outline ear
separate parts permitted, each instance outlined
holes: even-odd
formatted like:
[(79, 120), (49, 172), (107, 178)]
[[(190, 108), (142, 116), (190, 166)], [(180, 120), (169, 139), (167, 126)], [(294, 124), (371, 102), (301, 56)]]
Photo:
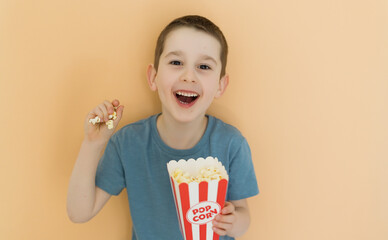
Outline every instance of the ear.
[(219, 87), (215, 96), (215, 98), (217, 98), (221, 97), (226, 90), (227, 87), (229, 83), (229, 76), (230, 75), (226, 74), (219, 80)]
[(153, 64), (149, 64), (149, 65), (147, 69), (147, 78), (149, 86), (152, 91), (156, 91), (157, 90), (157, 86), (155, 81), (156, 77), (157, 74), (156, 69), (155, 69)]

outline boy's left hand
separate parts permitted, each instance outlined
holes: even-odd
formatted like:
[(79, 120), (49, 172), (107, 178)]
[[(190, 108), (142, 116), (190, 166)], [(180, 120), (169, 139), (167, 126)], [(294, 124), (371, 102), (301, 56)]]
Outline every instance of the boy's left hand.
[(225, 204), (221, 211), (221, 213), (214, 218), (213, 223), (213, 231), (219, 235), (222, 236), (226, 235), (230, 235), (230, 234), (237, 219), (236, 217), (235, 210), (235, 206), (230, 202), (225, 202)]

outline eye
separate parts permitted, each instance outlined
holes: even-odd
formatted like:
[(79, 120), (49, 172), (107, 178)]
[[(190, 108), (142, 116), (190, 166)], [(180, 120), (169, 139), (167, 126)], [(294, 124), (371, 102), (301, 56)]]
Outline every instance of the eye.
[(173, 65), (177, 65), (178, 66), (183, 64), (179, 61), (175, 60), (169, 62), (171, 63), (169, 64)]
[(210, 66), (203, 64), (202, 63), (199, 67), (200, 69), (205, 70), (209, 70), (212, 68)]

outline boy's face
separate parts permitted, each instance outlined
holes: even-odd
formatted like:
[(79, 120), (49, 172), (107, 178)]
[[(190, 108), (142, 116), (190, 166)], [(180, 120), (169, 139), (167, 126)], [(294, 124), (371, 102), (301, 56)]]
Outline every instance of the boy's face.
[(189, 122), (204, 117), (206, 111), (214, 99), (221, 96), (225, 90), (228, 84), (228, 75), (220, 77), (221, 69), (220, 53), (221, 47), (219, 42), (212, 36), (202, 31), (197, 30), (193, 28), (181, 27), (170, 32), (166, 39), (164, 49), (160, 57), (158, 71), (151, 64), (148, 69), (148, 79), (150, 87), (153, 91), (157, 90), (162, 104), (162, 110), (163, 114), (167, 114), (180, 122)]

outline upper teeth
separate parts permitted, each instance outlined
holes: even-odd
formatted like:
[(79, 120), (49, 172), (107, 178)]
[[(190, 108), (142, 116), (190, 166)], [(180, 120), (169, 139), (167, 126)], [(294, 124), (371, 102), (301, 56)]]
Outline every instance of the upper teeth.
[(195, 93), (190, 93), (182, 92), (178, 91), (177, 93), (176, 91), (176, 94), (187, 97), (196, 97), (199, 95)]

